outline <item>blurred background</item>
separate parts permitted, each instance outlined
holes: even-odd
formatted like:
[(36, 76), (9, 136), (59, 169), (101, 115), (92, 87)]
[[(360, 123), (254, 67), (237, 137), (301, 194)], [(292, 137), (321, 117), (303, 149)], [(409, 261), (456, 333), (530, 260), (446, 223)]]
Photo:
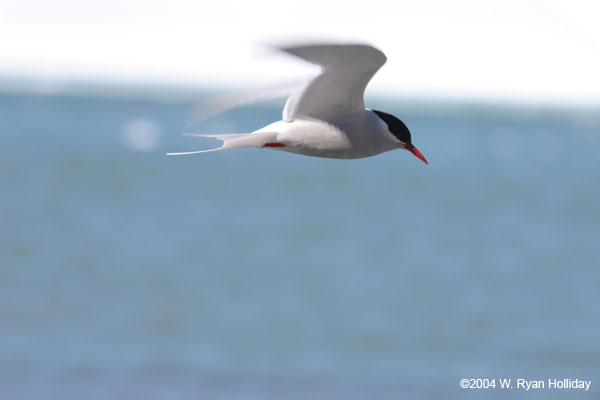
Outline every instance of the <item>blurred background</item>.
[[(597, 398), (600, 393), (600, 292), (600, 184), (600, 49), (599, 6), (587, 1), (529, 1), (315, 2), (288, 4), (271, 1), (69, 1), (0, 0), (0, 220), (0, 389), (3, 399), (330, 399)], [(286, 83), (314, 72), (314, 68), (268, 50), (269, 43), (327, 40), (368, 42), (382, 49), (389, 59), (367, 90), (366, 106), (395, 114), (410, 127), (414, 142), (431, 164), (427, 166), (401, 150), (355, 161), (319, 159), (251, 148), (189, 157), (166, 157), (163, 153), (213, 147), (212, 141), (180, 136), (182, 132), (248, 132), (280, 118), (284, 97), (246, 106), (185, 127), (185, 111), (216, 96)], [(458, 386), (460, 378), (592, 379), (591, 391), (463, 390)]]

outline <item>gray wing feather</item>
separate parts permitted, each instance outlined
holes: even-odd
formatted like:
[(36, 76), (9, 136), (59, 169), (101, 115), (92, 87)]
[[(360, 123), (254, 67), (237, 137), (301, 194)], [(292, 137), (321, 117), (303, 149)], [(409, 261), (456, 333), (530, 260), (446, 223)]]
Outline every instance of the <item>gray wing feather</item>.
[(318, 44), (313, 45), (286, 47), (280, 49), (288, 53), (320, 66), (321, 70), (320, 74), (304, 85), (296, 89), (288, 99), (284, 108), (283, 119), (290, 120), (300, 117), (327, 119), (365, 109), (364, 102), (364, 92), (368, 83), (374, 75), (386, 61), (385, 55), (379, 50), (369, 45), (355, 44)]

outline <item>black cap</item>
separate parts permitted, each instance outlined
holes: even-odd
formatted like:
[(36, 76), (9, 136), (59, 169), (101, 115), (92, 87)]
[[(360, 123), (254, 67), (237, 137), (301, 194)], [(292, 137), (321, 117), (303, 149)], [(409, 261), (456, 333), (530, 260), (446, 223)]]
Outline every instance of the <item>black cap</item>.
[(411, 144), (411, 135), (409, 130), (405, 124), (401, 120), (390, 114), (375, 110), (371, 110), (374, 112), (386, 123), (390, 132), (395, 136), (402, 142), (406, 144)]

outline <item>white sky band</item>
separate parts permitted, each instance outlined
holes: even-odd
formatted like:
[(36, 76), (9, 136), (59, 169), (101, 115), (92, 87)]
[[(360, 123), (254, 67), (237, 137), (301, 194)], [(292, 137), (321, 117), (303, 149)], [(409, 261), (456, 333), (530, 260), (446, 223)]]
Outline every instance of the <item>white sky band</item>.
[(205, 84), (254, 85), (294, 78), (307, 69), (283, 57), (256, 57), (256, 44), (283, 39), (335, 39), (368, 42), (385, 49), (391, 62), (373, 79), (370, 90), (406, 96), (487, 97), (521, 101), (584, 102), (600, 104), (600, 81), (596, 78), (600, 65), (600, 25), (596, 21), (600, 11), (600, 3), (580, 0), (540, 0), (525, 2), (514, 0), (458, 1), (426, 0), (420, 2), (375, 0), (368, 3), (325, 2), (310, 0), (299, 7), (269, 0), (242, 3), (231, 0), (190, 2), (177, 0), (167, 3), (156, 0), (103, 1), (83, 0), (79, 1), (5, 0), (0, 4), (0, 36), (7, 38), (0, 49), (0, 76), (27, 76), (44, 79), (92, 79), (201, 85)]

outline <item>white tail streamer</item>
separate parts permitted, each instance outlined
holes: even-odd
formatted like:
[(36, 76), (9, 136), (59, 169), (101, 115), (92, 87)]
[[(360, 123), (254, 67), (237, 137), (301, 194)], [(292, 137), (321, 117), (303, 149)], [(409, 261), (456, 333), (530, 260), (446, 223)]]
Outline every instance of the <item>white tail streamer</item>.
[(260, 132), (240, 134), (239, 133), (233, 134), (207, 134), (185, 133), (183, 135), (190, 136), (212, 138), (218, 139), (223, 141), (222, 146), (217, 148), (205, 150), (186, 152), (167, 153), (167, 155), (187, 155), (226, 150), (243, 147), (262, 147), (267, 143), (276, 141), (277, 133), (275, 132), (266, 132), (262, 131)]

